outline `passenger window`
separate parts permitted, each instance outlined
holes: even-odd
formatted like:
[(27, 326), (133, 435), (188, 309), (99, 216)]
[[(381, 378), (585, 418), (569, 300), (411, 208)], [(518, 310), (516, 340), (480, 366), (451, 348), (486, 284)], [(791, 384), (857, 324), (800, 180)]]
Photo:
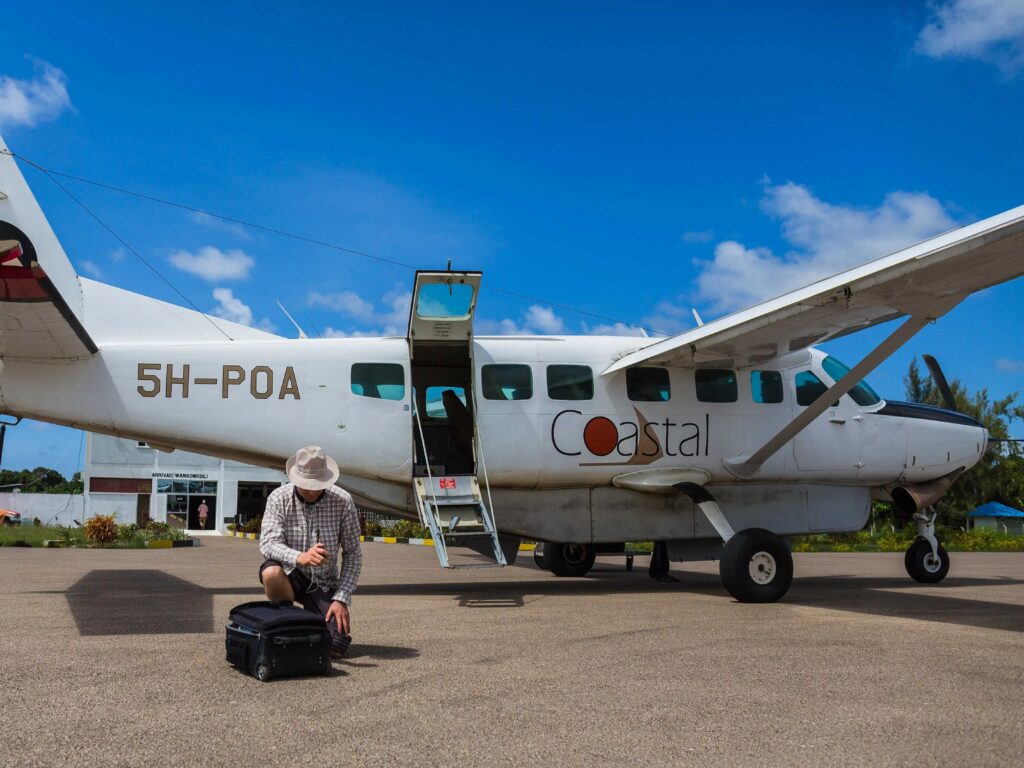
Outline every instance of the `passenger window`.
[(649, 402), (665, 402), (670, 400), (670, 383), (668, 370), (656, 367), (639, 367), (626, 369), (626, 381), (628, 398), (632, 401)]
[(450, 418), (444, 401), (444, 393), (449, 390), (453, 392), (463, 406), (466, 406), (466, 394), (464, 388), (455, 386), (431, 386), (426, 389), (425, 398), (425, 409), (427, 418), (444, 420)]
[(582, 365), (549, 365), (546, 372), (548, 396), (554, 400), (592, 400), (594, 391), (593, 376), (591, 367)]
[(762, 404), (779, 403), (783, 402), (783, 386), (781, 373), (777, 371), (751, 371), (751, 389), (753, 401)]
[(404, 374), (403, 367), (398, 364), (366, 363), (357, 363), (352, 365), (351, 372), (351, 390), (354, 394), (366, 397), (389, 400), (404, 400)]
[(815, 374), (809, 371), (802, 371), (797, 374), (795, 379), (796, 385), (797, 401), (800, 406), (809, 406), (821, 395), (829, 388)]
[(532, 372), (530, 366), (521, 364), (487, 364), (482, 367), (481, 382), (482, 397), (489, 400), (526, 400), (532, 398)]
[(738, 398), (737, 378), (734, 371), (725, 369), (704, 369), (695, 371), (695, 377), (697, 398), (700, 402), (721, 403), (737, 402)]

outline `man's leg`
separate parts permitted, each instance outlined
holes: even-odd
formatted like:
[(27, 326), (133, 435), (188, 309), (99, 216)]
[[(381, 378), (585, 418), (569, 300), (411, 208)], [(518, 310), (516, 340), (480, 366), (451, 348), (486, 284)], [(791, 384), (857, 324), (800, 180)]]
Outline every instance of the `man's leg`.
[(295, 596), (291, 582), (282, 565), (276, 561), (268, 560), (260, 568), (260, 580), (264, 587), (265, 593), (268, 600), (294, 602)]
[[(312, 592), (306, 592), (300, 595), (298, 599), (305, 609), (318, 613), (326, 622), (326, 614), (331, 605), (333, 593), (329, 590), (316, 589)], [(331, 658), (340, 658), (347, 650), (351, 642), (351, 637), (340, 632), (334, 619), (325, 623), (331, 636)]]

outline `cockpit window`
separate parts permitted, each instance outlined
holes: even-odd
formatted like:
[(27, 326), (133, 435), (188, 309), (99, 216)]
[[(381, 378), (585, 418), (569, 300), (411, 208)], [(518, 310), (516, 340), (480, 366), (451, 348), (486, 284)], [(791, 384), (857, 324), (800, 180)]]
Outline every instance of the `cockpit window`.
[[(858, 406), (870, 406), (878, 403), (882, 400), (865, 381), (861, 381), (849, 391), (849, 395)], [(850, 371), (849, 367), (834, 357), (828, 355), (823, 361), (822, 366), (825, 371), (836, 383)]]

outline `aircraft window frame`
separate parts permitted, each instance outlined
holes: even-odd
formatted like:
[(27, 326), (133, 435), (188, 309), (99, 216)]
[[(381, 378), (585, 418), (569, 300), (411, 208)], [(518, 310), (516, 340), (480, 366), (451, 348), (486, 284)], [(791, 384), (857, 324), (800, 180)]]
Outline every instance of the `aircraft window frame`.
[[(522, 401), (532, 399), (533, 393), (533, 372), (530, 365), (513, 363), (492, 363), (482, 365), (480, 378), (482, 397), (487, 400), (502, 402)], [(520, 386), (515, 386), (515, 381), (501, 380), (502, 374), (522, 375), (525, 370), (525, 379), (520, 379)], [(501, 396), (492, 396), (500, 393)]]
[(669, 372), (666, 368), (654, 366), (637, 366), (626, 369), (626, 387), (628, 400), (635, 402), (668, 402), (671, 398), (671, 384)]
[[(552, 364), (546, 366), (546, 388), (549, 399), (559, 401), (588, 401), (594, 399), (594, 381), (593, 370), (590, 365), (572, 364)], [(562, 394), (570, 395), (573, 388), (578, 389), (579, 396), (562, 396), (553, 394), (553, 389)], [(565, 381), (553, 381), (553, 377), (562, 373), (569, 374)], [(571, 369), (575, 369), (576, 379), (573, 379)], [(582, 378), (582, 371), (586, 371), (586, 380)]]
[[(785, 402), (783, 377), (781, 371), (765, 370), (750, 370), (751, 400), (756, 404), (779, 404)], [(769, 389), (774, 396), (772, 400), (765, 397), (765, 393)], [(764, 380), (770, 379), (770, 384)]]
[[(357, 396), (390, 401), (404, 401), (406, 391), (404, 366), (397, 363), (381, 363), (353, 363), (350, 370), (350, 391)], [(396, 391), (389, 389), (386, 393), (382, 393), (380, 387), (394, 388), (399, 386), (394, 379), (395, 368), (401, 377), (400, 390)], [(382, 369), (389, 369), (391, 374), (391, 380), (387, 380)], [(366, 375), (372, 369), (377, 369), (377, 375), (368, 377)], [(367, 390), (368, 385), (373, 387), (372, 393)]]
[[(730, 369), (706, 368), (694, 370), (695, 393), (698, 401), (704, 403), (737, 403), (739, 398), (738, 378), (735, 370)], [(728, 382), (731, 376), (731, 392)]]
[[(858, 406), (867, 407), (877, 405), (882, 399), (863, 378), (847, 393)], [(848, 373), (851, 369), (842, 362), (833, 356), (829, 355), (822, 360), (822, 369), (836, 383)]]

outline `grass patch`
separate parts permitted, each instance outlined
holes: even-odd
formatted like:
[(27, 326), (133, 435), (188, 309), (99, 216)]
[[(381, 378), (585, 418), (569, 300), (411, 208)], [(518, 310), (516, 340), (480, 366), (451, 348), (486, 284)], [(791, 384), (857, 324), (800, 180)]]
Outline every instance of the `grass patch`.
[(28, 546), (33, 547), (43, 547), (46, 540), (65, 541), (67, 546), (97, 548), (130, 549), (146, 548), (149, 540), (185, 540), (189, 538), (184, 532), (159, 523), (152, 524), (154, 529), (141, 529), (134, 525), (118, 526), (116, 540), (110, 543), (102, 544), (87, 541), (84, 529), (77, 527), (71, 528), (43, 526), (0, 526), (0, 547)]
[[(878, 531), (874, 536), (867, 530), (854, 533), (810, 535), (793, 537), (793, 552), (904, 552), (916, 538), (916, 527), (894, 531)], [(935, 533), (943, 547), (949, 552), (1024, 552), (1024, 537), (1009, 535), (994, 531), (982, 530), (968, 531), (945, 529), (940, 529)]]
[(85, 536), (82, 528), (68, 528), (44, 526), (0, 526), (0, 546), (23, 546), (42, 547), (45, 540), (62, 540), (67, 538), (77, 546), (85, 546)]

